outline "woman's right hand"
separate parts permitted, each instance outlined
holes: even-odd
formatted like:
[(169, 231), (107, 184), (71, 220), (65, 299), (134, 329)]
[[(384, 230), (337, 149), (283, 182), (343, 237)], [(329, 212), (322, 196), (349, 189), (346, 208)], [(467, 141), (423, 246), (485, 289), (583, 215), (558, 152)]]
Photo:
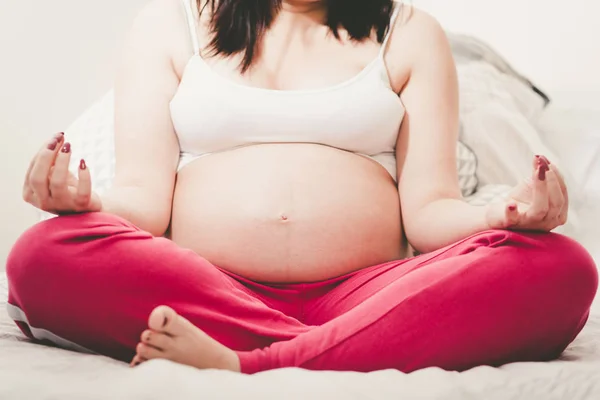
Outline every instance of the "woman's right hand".
[(71, 157), (71, 147), (69, 143), (65, 143), (64, 134), (59, 132), (43, 146), (30, 163), (25, 179), (23, 191), (23, 197), (25, 201), (42, 210), (56, 214), (66, 214), (101, 211), (102, 205), (99, 196), (92, 191), (91, 184), (91, 177), (84, 160), (81, 160), (77, 178), (68, 169)]

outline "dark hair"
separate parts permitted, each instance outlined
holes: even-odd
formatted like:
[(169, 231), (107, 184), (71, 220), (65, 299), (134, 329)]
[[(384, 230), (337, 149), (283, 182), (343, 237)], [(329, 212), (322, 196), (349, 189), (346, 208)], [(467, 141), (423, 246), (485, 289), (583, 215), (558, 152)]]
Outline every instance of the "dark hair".
[[(211, 11), (210, 30), (212, 37), (208, 47), (212, 55), (219, 55), (230, 56), (241, 52), (243, 56), (240, 66), (241, 72), (246, 72), (251, 66), (259, 52), (263, 36), (270, 26), (281, 7), (282, 0), (196, 0), (201, 14), (208, 5)], [(360, 41), (369, 38), (375, 29), (377, 34), (377, 39), (381, 44), (389, 27), (394, 1), (390, 0), (326, 0), (328, 9), (326, 23), (336, 38), (340, 38), (338, 28), (345, 28), (352, 40)]]

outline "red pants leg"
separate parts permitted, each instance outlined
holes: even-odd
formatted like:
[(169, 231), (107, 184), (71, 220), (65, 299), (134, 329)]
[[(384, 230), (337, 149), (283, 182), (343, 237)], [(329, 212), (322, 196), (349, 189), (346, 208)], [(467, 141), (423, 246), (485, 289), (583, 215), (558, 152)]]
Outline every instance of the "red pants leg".
[(409, 260), (390, 263), (366, 269), (350, 276), (346, 281), (333, 283), (328, 291), (319, 286), (320, 294), (312, 298), (308, 294), (303, 314), (304, 322), (319, 326), (288, 341), (275, 343), (268, 347), (250, 352), (239, 352), (242, 370), (248, 373), (289, 366), (313, 369), (369, 371), (392, 368), (408, 372), (427, 367), (435, 366), (450, 370), (464, 370), (481, 364), (496, 365), (514, 361), (545, 360), (558, 356), (583, 328), (598, 285), (597, 270), (589, 254), (577, 243), (563, 236), (554, 234), (528, 234), (505, 231), (490, 231), (476, 235), (439, 251)]
[(130, 361), (152, 310), (158, 305), (169, 305), (218, 341), (235, 350), (248, 350), (267, 346), (275, 341), (288, 340), (310, 329), (272, 306), (267, 307), (251, 290), (192, 251), (183, 249), (167, 239), (154, 237), (116, 216), (99, 213), (81, 215), (65, 216), (40, 223), (29, 230), (19, 239), (8, 258), (7, 273), (9, 280), (9, 311), (24, 332), (39, 339), (48, 339), (64, 345), (71, 343), (91, 351)]
[[(304, 285), (279, 285), (275, 288), (250, 282), (223, 272), (192, 252), (181, 249), (168, 240), (152, 237), (117, 217), (101, 214), (63, 217), (37, 225), (20, 239), (10, 255), (7, 269), (10, 287), (9, 303), (27, 319), (28, 325), (20, 324), (25, 331), (32, 327), (68, 340), (91, 350), (127, 360), (131, 356), (151, 310), (161, 304), (169, 305), (220, 342), (238, 352), (245, 373), (290, 366), (318, 369), (370, 371), (385, 368), (397, 368), (407, 372), (430, 365), (454, 370), (482, 364), (499, 364), (510, 361), (551, 358), (560, 353), (582, 328), (597, 286), (597, 272), (589, 255), (575, 242), (559, 235), (523, 234), (500, 231), (482, 233), (442, 250), (416, 258), (373, 267), (326, 282)], [(299, 310), (297, 319), (289, 315)]]

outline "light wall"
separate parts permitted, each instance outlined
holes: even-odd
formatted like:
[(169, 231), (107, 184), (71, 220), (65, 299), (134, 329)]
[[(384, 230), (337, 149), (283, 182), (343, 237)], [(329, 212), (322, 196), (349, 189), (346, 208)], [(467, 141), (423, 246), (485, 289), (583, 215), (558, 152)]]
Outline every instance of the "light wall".
[(550, 0), (413, 0), (413, 4), (434, 14), (447, 29), (458, 32), (472, 34), (486, 41), (499, 51), (518, 69), (526, 74), (544, 89), (554, 93), (576, 93), (592, 99), (591, 93), (600, 91), (600, 3), (595, 0), (572, 0), (566, 1)]
[[(23, 204), (20, 198), (22, 180), (28, 161), (36, 149), (55, 132), (62, 130), (94, 100), (110, 87), (120, 40), (138, 9), (149, 0), (56, 0), (48, 1), (0, 0), (0, 133), (3, 140), (0, 159), (2, 206), (0, 210), (0, 269), (12, 243), (21, 232), (36, 220), (34, 210)], [(430, 10), (449, 28), (456, 31), (476, 33), (492, 44), (543, 87), (553, 91), (600, 91), (600, 53), (594, 38), (600, 38), (596, 22), (600, 6), (591, 0), (572, 0), (568, 2), (553, 0), (415, 0), (416, 5)]]
[(149, 0), (54, 0), (50, 1), (34, 0), (0, 0), (0, 133), (2, 140), (0, 163), (2, 182), (2, 201), (0, 209), (0, 271), (4, 266), (4, 261), (10, 247), (19, 234), (36, 220), (34, 209), (22, 203), (20, 196), (23, 177), (29, 160), (34, 152), (53, 134), (62, 130), (95, 99), (110, 88), (116, 59), (119, 51), (119, 43), (136, 13)]

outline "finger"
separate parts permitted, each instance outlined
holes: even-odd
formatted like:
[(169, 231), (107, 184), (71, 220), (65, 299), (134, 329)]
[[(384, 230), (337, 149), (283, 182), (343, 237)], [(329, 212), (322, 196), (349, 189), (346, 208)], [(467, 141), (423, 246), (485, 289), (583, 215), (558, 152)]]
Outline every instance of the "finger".
[(561, 189), (561, 192), (563, 196), (563, 205), (560, 213), (558, 217), (558, 221), (560, 225), (566, 224), (568, 220), (569, 208), (569, 195), (567, 186), (563, 176), (559, 170), (555, 165), (551, 165), (550, 167), (557, 179), (557, 181)]
[(568, 189), (566, 183), (562, 174), (558, 168), (554, 164), (550, 164), (550, 168), (556, 176), (558, 182), (560, 186), (563, 196), (565, 202), (568, 209), (569, 202), (569, 198)]
[(564, 225), (568, 221), (569, 205), (569, 196), (568, 189), (566, 183), (562, 174), (556, 165), (550, 163), (548, 159), (540, 155), (549, 165), (551, 171), (552, 170), (556, 176), (558, 182), (561, 188), (564, 203), (561, 211), (558, 217), (558, 221), (560, 225)]
[(37, 153), (36, 156), (34, 156), (29, 164), (28, 168), (26, 172), (23, 187), (23, 197), (24, 197), (26, 201), (28, 201), (26, 197), (30, 197), (28, 195), (32, 194), (33, 192), (32, 188), (30, 186), (30, 177), (33, 168), (37, 159)]
[(78, 171), (78, 182), (75, 203), (79, 210), (86, 210), (90, 202), (92, 190), (91, 176), (89, 170), (86, 165), (85, 160), (81, 159)]
[(546, 221), (550, 224), (552, 229), (559, 225), (558, 219), (562, 211), (565, 204), (564, 197), (557, 176), (551, 168), (546, 174), (546, 178), (547, 182), (549, 203), (549, 208), (548, 212), (546, 216)]
[(75, 187), (79, 186), (78, 185), (78, 179), (73, 173), (69, 171), (69, 175), (67, 181), (68, 186)]
[(68, 179), (69, 173), (68, 169), (71, 157), (71, 145), (67, 142), (62, 147), (56, 157), (50, 178), (50, 183), (49, 187), (50, 191), (50, 196), (58, 201), (68, 199)]
[(505, 220), (507, 224), (507, 227), (512, 227), (518, 225), (521, 219), (521, 214), (519, 210), (517, 202), (510, 202), (506, 204), (505, 211)]
[(533, 199), (530, 207), (526, 212), (527, 223), (533, 223), (536, 227), (544, 220), (549, 210), (549, 202), (548, 187), (546, 178), (546, 174), (548, 170), (548, 167), (546, 163), (542, 161), (539, 164), (532, 178), (534, 190), (533, 191)]
[(50, 171), (53, 165), (63, 139), (56, 134), (38, 153), (36, 157), (30, 173), (28, 177), (28, 185), (38, 199), (39, 202), (38, 206), (44, 208), (49, 199), (49, 179)]
[(44, 144), (32, 159), (29, 164), (25, 175), (24, 186), (28, 187), (31, 174), (39, 153), (48, 148), (48, 146), (56, 140), (56, 146), (54, 150), (58, 149), (64, 139), (64, 132), (59, 132), (53, 136), (53, 140), (49, 142)]

